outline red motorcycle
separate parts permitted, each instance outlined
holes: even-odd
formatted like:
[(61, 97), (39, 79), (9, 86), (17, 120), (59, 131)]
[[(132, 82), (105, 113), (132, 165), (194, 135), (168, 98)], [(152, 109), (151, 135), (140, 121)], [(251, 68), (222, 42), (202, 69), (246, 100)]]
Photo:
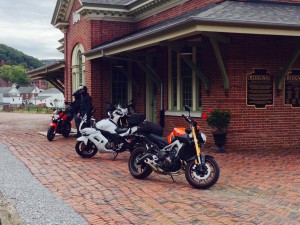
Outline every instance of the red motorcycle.
[(68, 137), (71, 131), (71, 121), (73, 118), (72, 112), (71, 114), (68, 109), (64, 111), (58, 109), (54, 111), (52, 115), (52, 120), (47, 132), (47, 139), (50, 141), (52, 141), (57, 133), (60, 134), (65, 137)]

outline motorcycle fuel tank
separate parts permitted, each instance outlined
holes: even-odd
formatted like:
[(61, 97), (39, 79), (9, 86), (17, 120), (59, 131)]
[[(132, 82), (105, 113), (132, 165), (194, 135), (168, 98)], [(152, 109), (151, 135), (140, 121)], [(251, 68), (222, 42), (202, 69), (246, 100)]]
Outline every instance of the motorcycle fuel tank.
[(108, 119), (103, 119), (96, 123), (96, 128), (100, 130), (104, 130), (110, 132), (111, 134), (116, 133), (115, 131), (117, 127), (117, 126), (111, 119), (107, 118)]

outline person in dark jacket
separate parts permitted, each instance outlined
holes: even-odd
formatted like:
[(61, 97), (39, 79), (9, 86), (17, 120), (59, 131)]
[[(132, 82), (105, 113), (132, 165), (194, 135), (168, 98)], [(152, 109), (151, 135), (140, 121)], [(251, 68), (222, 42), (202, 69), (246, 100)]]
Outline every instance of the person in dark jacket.
[(80, 136), (79, 127), (81, 120), (79, 116), (78, 118), (79, 108), (80, 110), (81, 99), (81, 95), (80, 90), (76, 90), (72, 95), (74, 96), (74, 100), (71, 104), (72, 109), (74, 117), (74, 119), (77, 131), (77, 137), (79, 137)]
[(90, 126), (90, 121), (93, 110), (92, 97), (88, 94), (86, 86), (80, 86), (79, 89), (81, 96), (80, 109), (79, 107), (78, 117), (82, 119), (85, 114), (87, 117), (86, 126)]

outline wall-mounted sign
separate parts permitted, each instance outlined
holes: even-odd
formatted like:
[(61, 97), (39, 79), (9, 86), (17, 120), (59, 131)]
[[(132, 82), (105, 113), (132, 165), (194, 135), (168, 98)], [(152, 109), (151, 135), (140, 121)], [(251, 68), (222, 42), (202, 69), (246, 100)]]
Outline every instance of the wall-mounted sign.
[(73, 15), (73, 24), (74, 24), (80, 21), (80, 14), (76, 12), (74, 12)]
[(273, 105), (274, 101), (274, 87), (273, 76), (268, 73), (266, 69), (254, 69), (253, 73), (247, 74), (247, 105), (250, 106), (255, 106), (255, 108), (266, 108), (267, 105)]
[(286, 76), (285, 83), (285, 104), (292, 105), (292, 107), (300, 107), (300, 70), (291, 70), (291, 72)]

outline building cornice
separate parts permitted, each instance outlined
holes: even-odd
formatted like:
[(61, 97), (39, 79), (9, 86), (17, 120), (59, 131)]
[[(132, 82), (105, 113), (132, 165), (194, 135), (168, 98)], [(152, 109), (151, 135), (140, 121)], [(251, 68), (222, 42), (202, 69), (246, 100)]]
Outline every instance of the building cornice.
[[(136, 22), (159, 13), (176, 6), (188, 1), (189, 0), (148, 0), (144, 1), (140, 0), (127, 5), (121, 6), (122, 5), (100, 4), (92, 4), (80, 3), (83, 5), (74, 13), (80, 14), (80, 16), (86, 19), (91, 20), (102, 20), (113, 21), (132, 22)], [(56, 25), (59, 24), (66, 23), (68, 20), (74, 0), (58, 0), (52, 20), (52, 24), (56, 27), (60, 29), (64, 32), (66, 27)]]
[(54, 12), (51, 23), (53, 26), (59, 29), (64, 33), (66, 33), (68, 29), (67, 29), (69, 24), (68, 21), (72, 8), (73, 4), (75, 0), (57, 0), (56, 6)]

